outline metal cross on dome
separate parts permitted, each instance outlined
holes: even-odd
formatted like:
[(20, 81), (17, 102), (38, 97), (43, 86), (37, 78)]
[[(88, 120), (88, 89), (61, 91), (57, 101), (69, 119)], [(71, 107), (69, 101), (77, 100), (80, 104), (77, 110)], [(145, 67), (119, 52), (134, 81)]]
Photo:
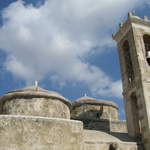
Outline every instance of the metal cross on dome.
[(38, 82), (39, 81), (35, 80), (35, 87), (38, 87)]

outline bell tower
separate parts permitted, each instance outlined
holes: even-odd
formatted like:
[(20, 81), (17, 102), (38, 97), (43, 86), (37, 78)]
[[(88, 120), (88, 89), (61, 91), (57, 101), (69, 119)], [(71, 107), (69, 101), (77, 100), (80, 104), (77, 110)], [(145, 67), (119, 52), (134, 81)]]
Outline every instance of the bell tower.
[(150, 150), (150, 22), (147, 17), (141, 18), (137, 16), (135, 16), (130, 12), (128, 15), (128, 19), (122, 24), (120, 24), (120, 28), (118, 32), (117, 33), (113, 35), (113, 39), (116, 40), (118, 48), (119, 57), (120, 61), (121, 72), (123, 85), (123, 94), (126, 114), (128, 133), (129, 135), (133, 137), (138, 141), (142, 141), (146, 150)]

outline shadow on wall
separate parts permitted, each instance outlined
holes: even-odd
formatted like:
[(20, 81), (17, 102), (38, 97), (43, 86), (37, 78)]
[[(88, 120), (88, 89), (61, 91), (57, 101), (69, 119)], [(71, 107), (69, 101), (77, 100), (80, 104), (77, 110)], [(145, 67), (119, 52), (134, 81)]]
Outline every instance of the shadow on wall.
[(93, 110), (95, 109), (88, 110), (84, 112), (83, 112), (79, 115), (76, 117), (79, 119), (84, 119), (82, 118), (87, 119), (96, 119), (97, 120), (102, 119), (103, 109), (102, 105), (100, 108), (100, 110)]
[(105, 119), (91, 119), (93, 120), (89, 119), (84, 119), (86, 120), (80, 120), (83, 121), (84, 127), (86, 129), (94, 130), (98, 130), (107, 131), (107, 132), (110, 131), (110, 121)]
[[(72, 117), (71, 119), (78, 120), (82, 121), (84, 126), (84, 129), (97, 130), (110, 131), (110, 121), (107, 119), (103, 119), (104, 116), (101, 116), (104, 115), (103, 111), (103, 107), (99, 107), (101, 108), (99, 110), (95, 110), (93, 109), (83, 112), (77, 116), (76, 117)], [(106, 116), (104, 117), (108, 118), (108, 116)]]

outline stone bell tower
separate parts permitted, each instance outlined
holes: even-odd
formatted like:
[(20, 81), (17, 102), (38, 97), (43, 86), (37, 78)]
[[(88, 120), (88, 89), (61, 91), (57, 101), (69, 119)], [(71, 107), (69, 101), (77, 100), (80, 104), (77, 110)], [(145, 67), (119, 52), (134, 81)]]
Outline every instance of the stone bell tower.
[(141, 18), (137, 16), (134, 16), (131, 12), (128, 14), (128, 18), (126, 22), (122, 24), (120, 24), (120, 28), (118, 32), (117, 33), (113, 35), (113, 39), (117, 41), (121, 70), (123, 86), (123, 92), (125, 107), (127, 122), (128, 134), (133, 137), (138, 141), (142, 141), (146, 150), (150, 150), (150, 22), (147, 17)]

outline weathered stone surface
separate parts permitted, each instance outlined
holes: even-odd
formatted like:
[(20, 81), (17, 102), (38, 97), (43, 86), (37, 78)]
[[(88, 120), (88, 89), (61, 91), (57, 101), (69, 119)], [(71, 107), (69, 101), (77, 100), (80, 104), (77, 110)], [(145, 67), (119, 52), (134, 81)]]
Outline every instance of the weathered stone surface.
[(96, 105), (86, 104), (84, 104), (78, 107), (75, 107), (72, 111), (71, 116), (72, 114), (72, 118), (78, 118), (82, 119), (80, 118), (89, 119), (105, 119), (110, 120), (110, 119), (114, 120), (118, 120), (118, 110), (116, 108), (108, 106)]
[[(150, 46), (147, 47), (147, 43), (150, 45), (150, 22), (147, 18), (142, 19), (129, 12), (129, 17), (125, 23), (120, 25), (120, 31), (114, 35), (114, 39), (118, 41), (119, 54), (121, 65), (121, 69), (123, 84), (123, 92), (127, 118), (128, 134), (126, 128), (126, 121), (122, 121), (118, 119), (118, 108), (117, 104), (111, 101), (98, 100), (94, 98), (86, 96), (79, 99), (72, 103), (58, 93), (53, 91), (49, 91), (41, 88), (36, 84), (33, 86), (9, 92), (7, 94), (0, 98), (0, 113), (5, 114), (0, 116), (0, 150), (143, 150), (143, 142), (146, 150), (149, 150), (150, 146), (150, 110), (149, 112), (150, 104), (150, 61), (147, 60), (147, 52), (149, 52), (149, 58), (150, 56)], [(70, 120), (70, 109), (71, 111), (71, 119), (81, 120), (79, 121)], [(82, 120), (84, 123), (84, 130), (83, 127)], [(129, 137), (129, 135), (135, 137), (133, 138)], [(144, 39), (145, 33), (146, 35), (146, 39)], [(60, 118), (66, 118), (64, 119), (58, 119)]]
[(84, 119), (80, 120), (83, 121), (84, 129), (95, 130), (100, 131), (111, 132), (118, 133), (116, 132), (121, 133), (127, 133), (126, 121), (121, 120), (111, 121), (111, 120), (93, 119), (93, 120), (91, 119), (87, 120), (89, 119), (82, 120)]
[(47, 117), (64, 118), (70, 118), (70, 110), (68, 106), (61, 101), (56, 99), (46, 98), (18, 98), (14, 99), (8, 100), (3, 103), (2, 110), (2, 114), (22, 115), (31, 116), (38, 116)]
[[(137, 144), (132, 138), (128, 137), (128, 135), (126, 134), (117, 133), (114, 135), (111, 133), (104, 132), (98, 131), (88, 130), (84, 130), (83, 134), (84, 144), (84, 150), (110, 150), (109, 147), (110, 149), (110, 144), (114, 143), (115, 145), (116, 143), (118, 148), (115, 150), (139, 150), (139, 148)], [(141, 148), (140, 150), (142, 150)]]
[(110, 121), (110, 131), (113, 132), (126, 133), (128, 132), (127, 129), (126, 121), (122, 120), (117, 120), (119, 121)]
[(15, 116), (9, 115), (7, 116), (0, 116), (0, 150), (84, 150), (82, 149), (83, 143), (83, 139), (82, 135), (83, 127), (82, 123), (78, 121), (72, 121), (64, 119), (58, 119), (41, 117), (37, 117)]
[[(110, 143), (104, 142), (105, 143), (100, 142), (96, 142), (90, 143), (86, 142), (88, 143), (85, 143), (84, 148), (84, 150), (111, 150), (110, 147), (111, 141)], [(125, 143), (120, 143), (118, 144), (118, 148), (115, 150), (139, 150), (138, 146), (135, 144), (131, 144), (127, 142)]]
[(32, 116), (52, 117), (59, 118), (65, 118), (69, 119), (70, 118), (70, 114), (71, 102), (63, 97), (62, 95), (54, 91), (49, 91), (41, 88), (37, 86), (30, 86), (22, 89), (11, 91), (6, 94), (2, 97), (0, 99), (0, 113), (3, 114), (21, 115)]
[(73, 102), (73, 107), (71, 112), (71, 116), (72, 118), (83, 119), (97, 119), (114, 120), (118, 120), (118, 107), (114, 102), (102, 100), (98, 100), (94, 98), (90, 97), (83, 97)]
[(119, 30), (113, 37), (117, 42), (120, 62), (121, 66), (121, 70), (123, 85), (123, 93), (126, 112), (127, 124), (128, 131), (129, 135), (144, 143), (145, 149), (145, 150), (149, 150), (150, 148), (150, 110), (149, 112), (150, 104), (150, 95), (149, 91), (150, 87), (150, 21), (146, 17), (142, 18), (138, 17), (131, 13), (129, 13), (128, 18), (122, 25)]

